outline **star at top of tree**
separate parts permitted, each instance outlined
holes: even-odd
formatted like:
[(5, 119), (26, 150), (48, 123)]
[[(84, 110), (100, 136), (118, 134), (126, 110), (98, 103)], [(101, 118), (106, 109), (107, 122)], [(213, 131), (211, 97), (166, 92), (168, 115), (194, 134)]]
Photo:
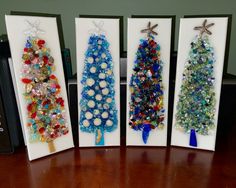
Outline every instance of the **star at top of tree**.
[(157, 35), (157, 32), (153, 31), (158, 25), (159, 24), (156, 24), (152, 26), (151, 27), (151, 22), (148, 22), (147, 28), (142, 30), (141, 29), (141, 33), (147, 33), (148, 35), (148, 36), (152, 34), (155, 35)]
[(205, 33), (209, 34), (210, 35), (213, 33), (207, 29), (211, 28), (210, 27), (214, 25), (214, 23), (207, 24), (207, 19), (205, 19), (202, 25), (203, 26), (198, 26), (194, 27), (194, 30), (199, 30), (200, 32), (200, 36), (201, 36)]
[(93, 33), (100, 35), (101, 34), (105, 34), (106, 33), (104, 29), (103, 30), (104, 22), (103, 21), (95, 22), (97, 21), (92, 21), (92, 22), (95, 27), (94, 28), (89, 30), (90, 35), (91, 34), (95, 34)]
[(43, 33), (41, 34), (46, 33), (41, 29), (39, 28), (40, 22), (39, 20), (34, 21), (36, 22), (31, 22), (27, 20), (26, 21), (29, 27), (30, 28), (28, 28), (23, 32), (27, 35), (29, 35), (35, 37), (39, 35), (37, 34)]

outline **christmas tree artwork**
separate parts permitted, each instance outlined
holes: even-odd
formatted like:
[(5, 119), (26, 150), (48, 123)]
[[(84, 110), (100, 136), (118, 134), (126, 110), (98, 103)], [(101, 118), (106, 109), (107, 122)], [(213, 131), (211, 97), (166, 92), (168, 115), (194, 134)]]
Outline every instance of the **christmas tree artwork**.
[(145, 39), (141, 39), (136, 55), (133, 68), (132, 73), (131, 79), (129, 85), (131, 96), (129, 104), (129, 125), (133, 130), (138, 131), (142, 131), (142, 139), (145, 144), (147, 143), (150, 131), (156, 129), (163, 129), (164, 127), (163, 120), (164, 122), (164, 114), (165, 110), (163, 104), (163, 94), (162, 73), (163, 63), (161, 59), (160, 52), (160, 46), (155, 40), (154, 36), (158, 34), (154, 30), (157, 26), (157, 24), (152, 26), (150, 22), (148, 24), (148, 28), (141, 30), (141, 33), (147, 33), (147, 37)]
[(50, 49), (46, 46), (46, 41), (39, 37), (38, 38), (38, 34), (43, 32), (39, 27), (39, 22), (37, 21), (34, 23), (27, 21), (30, 27), (25, 33), (27, 36), (27, 38), (23, 52), (22, 59), (22, 76), (21, 80), (24, 86), (24, 97), (26, 102), (27, 108), (27, 126), (29, 137), (30, 143), (35, 143), (37, 142), (48, 143), (49, 153), (57, 151), (54, 145), (54, 140), (61, 136), (68, 134), (68, 128), (66, 120), (65, 115), (64, 101), (61, 95), (61, 88), (59, 84), (56, 75), (52, 73), (55, 71), (54, 59), (50, 54)]
[(93, 133), (95, 134), (95, 146), (102, 146), (105, 144), (104, 133), (114, 131), (117, 127), (118, 122), (117, 115), (117, 111), (115, 99), (115, 79), (113, 71), (114, 63), (109, 48), (110, 45), (104, 33), (106, 33), (101, 29), (102, 24), (100, 23), (93, 22), (96, 27), (95, 31), (91, 33), (88, 42), (88, 46), (87, 50), (85, 54), (84, 66), (81, 80), (82, 88), (80, 104), (80, 129), (82, 132)]
[(203, 135), (209, 135), (211, 130), (215, 127), (214, 121), (215, 107), (216, 101), (214, 87), (214, 62), (215, 64), (214, 50), (210, 43), (208, 35), (212, 34), (209, 28), (214, 25), (214, 23), (208, 24), (206, 19), (201, 26), (195, 27), (194, 30), (199, 30), (200, 34), (195, 37), (191, 43), (191, 47), (187, 61), (184, 69), (182, 83), (180, 90), (179, 99), (177, 104), (176, 123), (176, 128), (181, 131), (190, 134), (189, 146), (197, 147), (197, 140), (196, 133)]

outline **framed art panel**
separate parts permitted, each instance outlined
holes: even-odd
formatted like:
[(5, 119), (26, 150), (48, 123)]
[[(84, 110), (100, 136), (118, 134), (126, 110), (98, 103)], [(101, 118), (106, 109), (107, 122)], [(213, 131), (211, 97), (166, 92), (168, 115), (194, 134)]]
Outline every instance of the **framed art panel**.
[(166, 146), (167, 140), (167, 125), (168, 111), (169, 71), (171, 42), (171, 18), (128, 18), (128, 33), (127, 78), (127, 114), (126, 137), (126, 145), (151, 146)]
[(59, 39), (56, 21), (56, 18), (37, 17), (27, 16), (7, 16), (5, 17), (12, 58), (14, 75), (16, 82), (16, 90), (18, 95), (20, 110), (22, 114), (22, 120), (26, 138), (29, 159), (32, 160), (57, 152), (74, 147), (73, 141), (68, 104), (62, 62)]
[(79, 147), (104, 146), (120, 146), (120, 91), (119, 52), (119, 19), (82, 18), (76, 18), (76, 30), (77, 64), (78, 101), (79, 107), (78, 115), (79, 127)]
[(180, 23), (179, 41), (178, 52), (177, 67), (175, 91), (174, 108), (172, 127), (172, 132), (171, 145), (189, 147), (199, 149), (214, 150), (215, 146), (220, 96), (224, 59), (226, 41), (228, 17), (217, 17), (201, 18), (181, 18)]

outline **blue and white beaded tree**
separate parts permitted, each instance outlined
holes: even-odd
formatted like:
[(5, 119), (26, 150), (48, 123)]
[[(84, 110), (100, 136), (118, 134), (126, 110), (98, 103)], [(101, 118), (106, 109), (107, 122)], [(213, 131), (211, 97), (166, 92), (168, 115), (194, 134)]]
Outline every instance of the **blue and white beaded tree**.
[(85, 56), (84, 66), (81, 83), (83, 88), (81, 93), (80, 108), (80, 118), (79, 122), (80, 130), (84, 132), (91, 133), (95, 133), (95, 145), (99, 146), (103, 146), (105, 144), (104, 133), (114, 131), (117, 127), (118, 122), (117, 115), (117, 110), (115, 100), (115, 80), (113, 70), (113, 60), (109, 48), (110, 45), (101, 27), (102, 26), (101, 22), (98, 24), (93, 22), (97, 29), (90, 35), (88, 42), (88, 47)]
[(176, 123), (176, 128), (190, 135), (189, 145), (197, 148), (197, 142), (196, 133), (203, 135), (209, 135), (210, 130), (212, 130), (215, 126), (214, 120), (215, 108), (216, 98), (215, 100), (214, 79), (214, 62), (215, 64), (214, 50), (209, 41), (208, 35), (213, 34), (207, 29), (215, 24), (213, 23), (207, 25), (207, 20), (204, 20), (203, 25), (193, 28), (196, 30), (200, 30), (200, 34), (191, 42), (191, 48), (189, 54), (188, 60), (186, 63), (185, 68), (183, 74), (183, 79), (179, 96), (179, 100), (177, 104)]
[(149, 21), (147, 29), (140, 30), (143, 33), (147, 33), (147, 37), (141, 40), (137, 51), (131, 78), (129, 85), (131, 96), (129, 104), (129, 125), (133, 130), (138, 131), (142, 131), (142, 138), (145, 145), (148, 141), (150, 131), (156, 129), (163, 129), (164, 127), (163, 120), (164, 122), (164, 113), (165, 111), (163, 101), (163, 92), (162, 75), (163, 63), (160, 56), (160, 46), (155, 40), (154, 36), (158, 34), (154, 30), (157, 26), (157, 24), (152, 26)]

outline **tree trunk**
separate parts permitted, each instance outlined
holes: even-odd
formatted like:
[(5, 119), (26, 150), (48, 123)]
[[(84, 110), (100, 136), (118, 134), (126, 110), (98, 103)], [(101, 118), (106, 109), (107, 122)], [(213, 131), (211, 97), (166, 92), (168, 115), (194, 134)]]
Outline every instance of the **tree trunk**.
[(48, 144), (49, 152), (52, 153), (56, 151), (53, 139), (52, 141), (48, 142)]

